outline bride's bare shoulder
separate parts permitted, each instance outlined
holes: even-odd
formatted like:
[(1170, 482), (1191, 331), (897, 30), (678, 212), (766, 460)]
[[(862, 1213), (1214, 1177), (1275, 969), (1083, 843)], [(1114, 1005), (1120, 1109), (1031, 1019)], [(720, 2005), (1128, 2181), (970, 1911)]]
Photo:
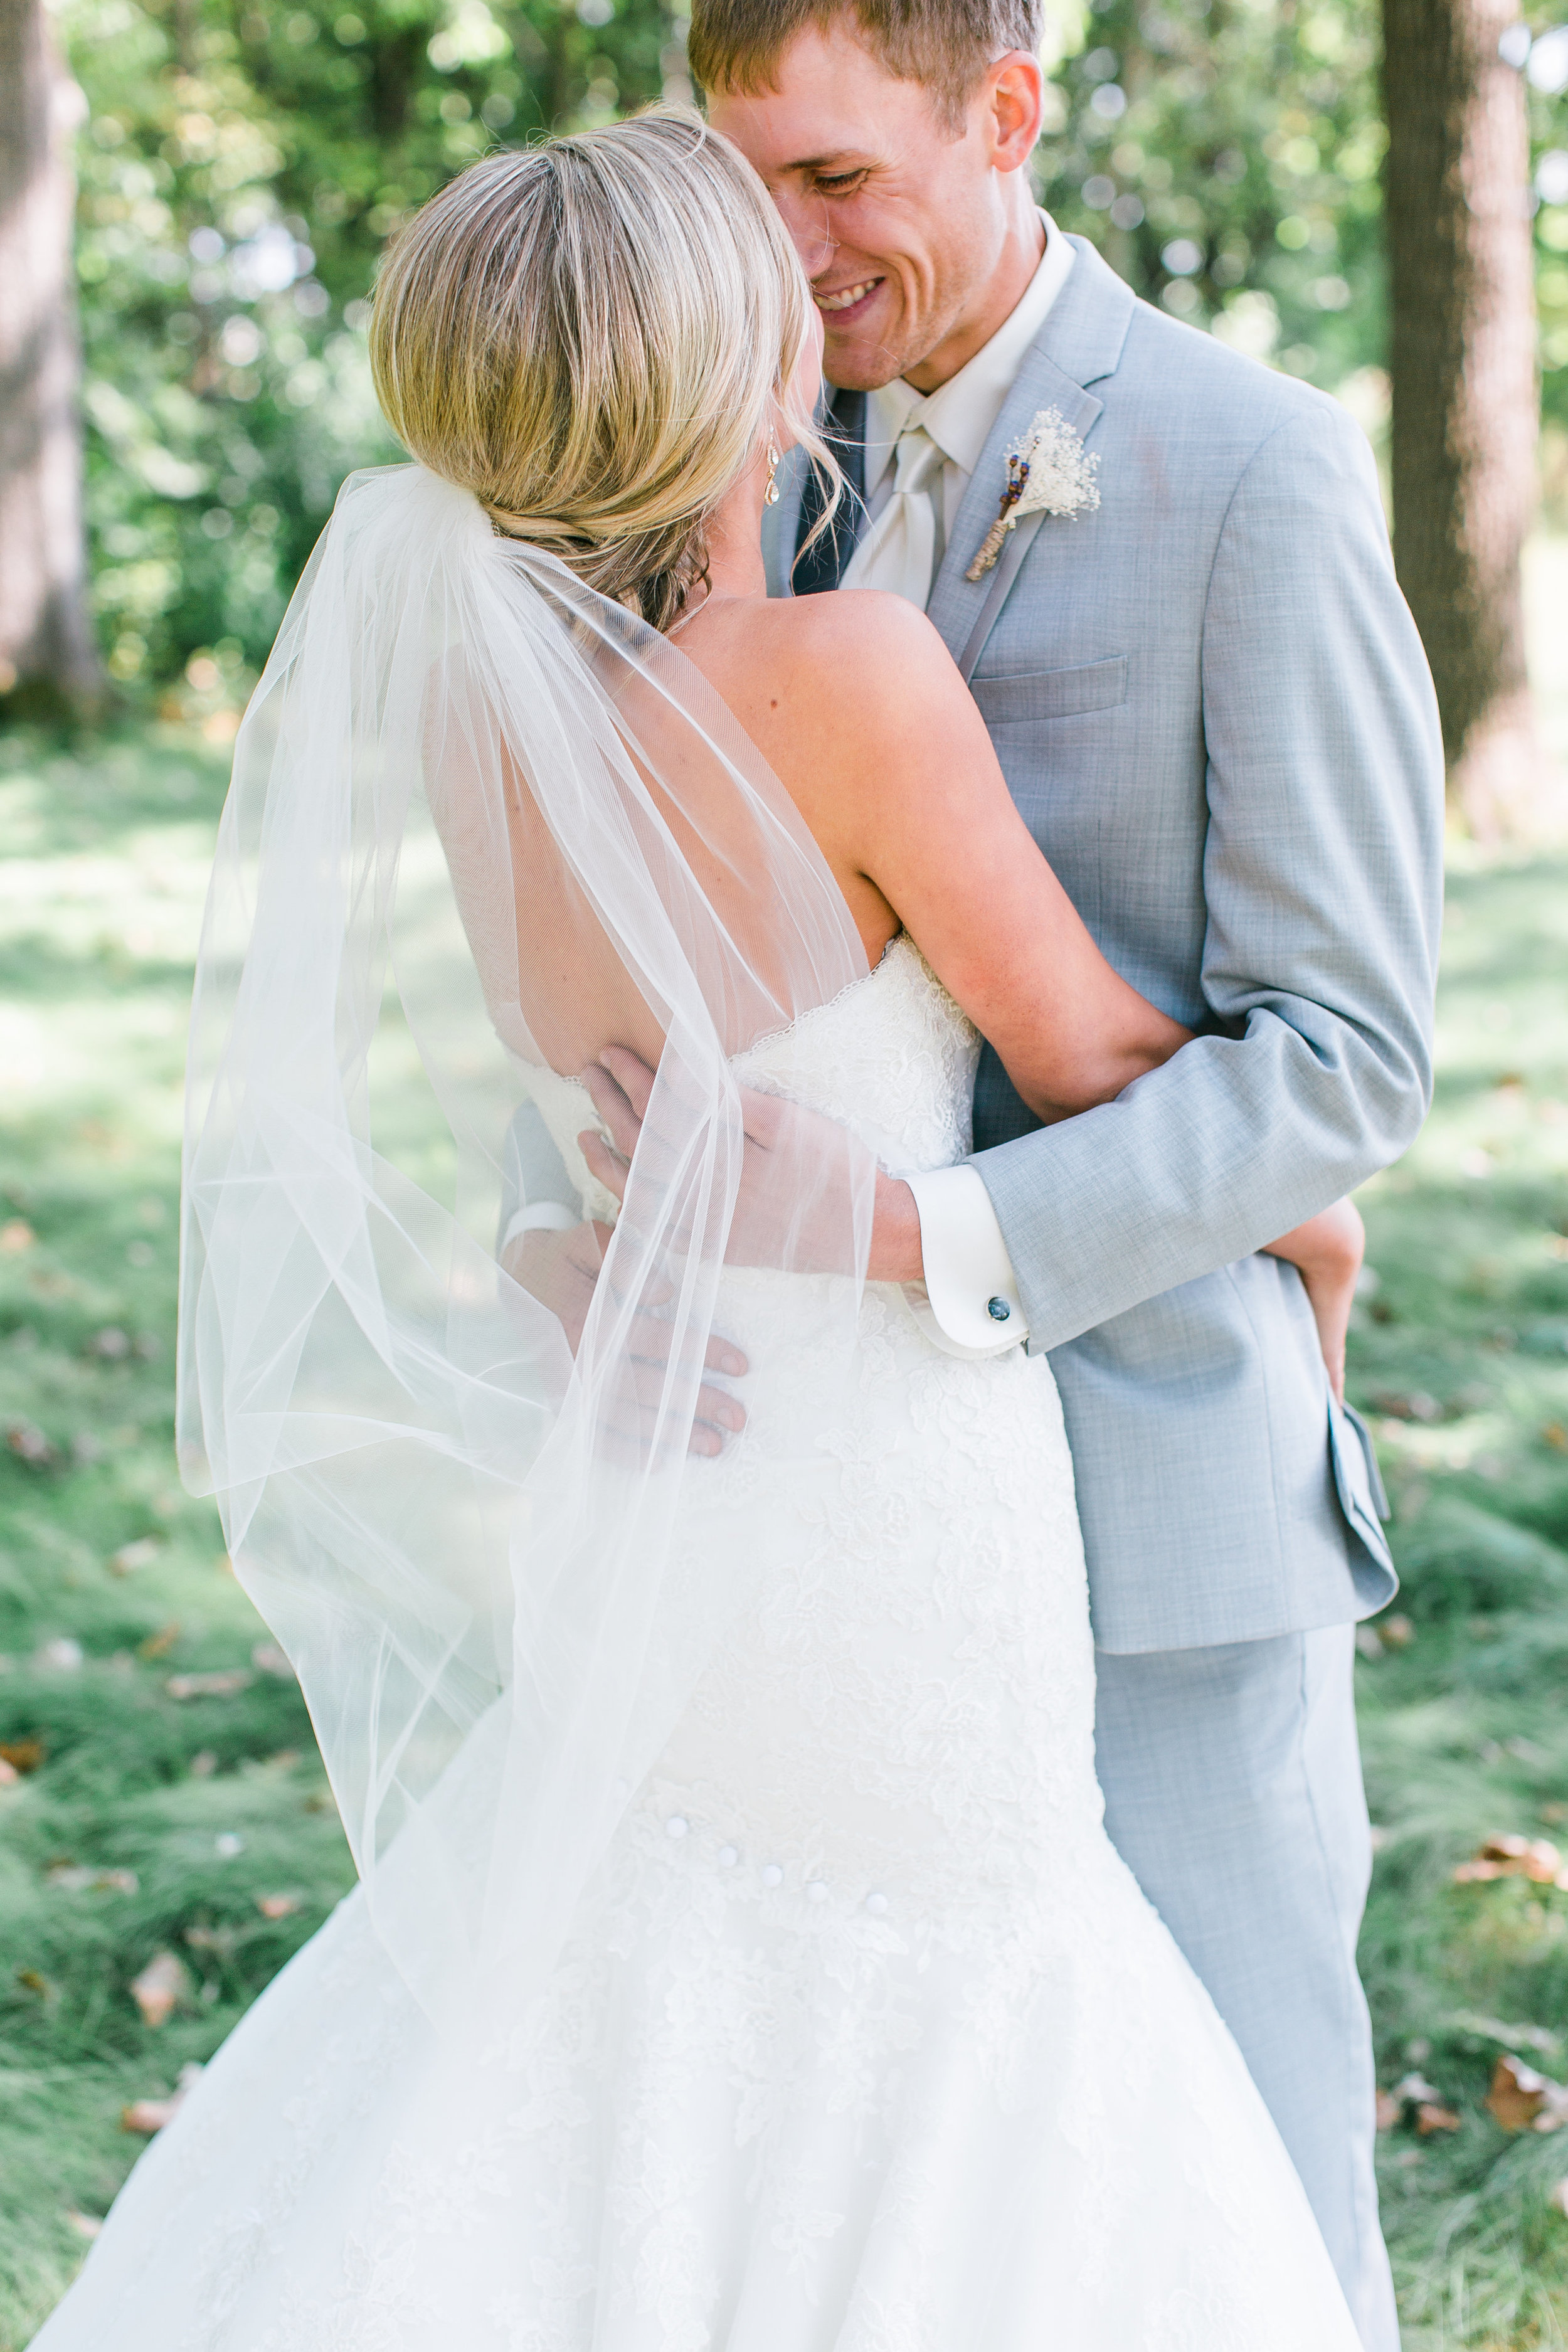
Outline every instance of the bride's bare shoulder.
[(802, 758), (822, 770), (841, 770), (890, 746), (914, 724), (966, 730), (979, 721), (970, 697), (942, 640), (923, 613), (900, 596), (876, 591), (851, 591), (786, 599), (739, 600), (691, 629), (688, 649), (786, 781)]
[(883, 672), (924, 669), (936, 656), (945, 667), (953, 667), (945, 647), (926, 614), (901, 596), (882, 591), (858, 590), (799, 597), (770, 599), (758, 614), (759, 635), (770, 638), (780, 660), (809, 663), (818, 674), (844, 664), (876, 661)]

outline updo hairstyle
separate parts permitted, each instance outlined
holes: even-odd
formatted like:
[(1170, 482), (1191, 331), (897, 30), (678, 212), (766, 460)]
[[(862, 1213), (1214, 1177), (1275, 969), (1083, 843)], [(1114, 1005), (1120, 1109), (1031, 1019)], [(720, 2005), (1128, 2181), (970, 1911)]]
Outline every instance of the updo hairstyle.
[(797, 255), (762, 183), (739, 152), (689, 110), (656, 109), (621, 123), (488, 156), (463, 172), (412, 216), (392, 246), (375, 288), (370, 341), (375, 391), (392, 428), (416, 459), (478, 497), (498, 530), (554, 552), (595, 589), (668, 630), (707, 569), (704, 523), (784, 422), (827, 478), (829, 510), (837, 499), (839, 473), (807, 416), (791, 414), (790, 385), (810, 323), (811, 292)]

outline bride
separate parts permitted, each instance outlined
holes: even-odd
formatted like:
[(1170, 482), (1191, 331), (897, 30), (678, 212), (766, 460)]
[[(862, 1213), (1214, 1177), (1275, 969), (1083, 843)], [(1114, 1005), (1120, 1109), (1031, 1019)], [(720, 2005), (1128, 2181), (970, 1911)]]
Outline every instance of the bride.
[[(416, 465), (353, 478), (301, 583), (242, 732), (209, 906), (194, 1017), (182, 1299), (182, 1453), (187, 1478), (220, 1497), (236, 1566), (300, 1670), (363, 1883), (259, 2000), (138, 2167), (39, 2352), (1354, 2352), (1356, 2335), (1303, 2193), (1234, 2043), (1102, 1831), (1092, 1748), (1093, 1658), (1070, 1462), (1046, 1361), (940, 1353), (880, 1265), (912, 1206), (904, 1176), (964, 1156), (980, 1032), (1042, 1119), (1113, 1099), (1185, 1037), (1106, 966), (1016, 815), (969, 695), (923, 615), (883, 596), (766, 601), (756, 530), (780, 449), (793, 437), (832, 476), (811, 425), (818, 345), (807, 286), (760, 183), (694, 116), (665, 113), (478, 163), (414, 219), (382, 275), (372, 340), (381, 400)], [(583, 1217), (493, 1255), (506, 1127), (528, 1099), (578, 1184)], [(1276, 1245), (1303, 1266), (1331, 1341), (1344, 1215)]]

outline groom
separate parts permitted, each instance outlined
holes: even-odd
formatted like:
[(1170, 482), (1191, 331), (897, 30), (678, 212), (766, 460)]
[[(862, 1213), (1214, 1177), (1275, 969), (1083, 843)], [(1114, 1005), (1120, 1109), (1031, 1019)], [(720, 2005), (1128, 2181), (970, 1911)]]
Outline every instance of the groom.
[[(932, 1335), (972, 1351), (1018, 1339), (1048, 1354), (1066, 1410), (1088, 1551), (1099, 1666), (1098, 1755), (1110, 1833), (1232, 2027), (1305, 2183), (1369, 2352), (1397, 2346), (1397, 2321), (1375, 2203), (1371, 2034), (1353, 1957), (1371, 1859), (1351, 1693), (1353, 1626), (1394, 1591), (1369, 1441), (1331, 1396), (1298, 1274), (1258, 1247), (1393, 1160), (1415, 1137), (1430, 1097), (1429, 1036), (1439, 915), (1442, 763), (1428, 672), (1394, 577), (1370, 452), (1336, 404), (1139, 302), (1083, 240), (1064, 237), (1032, 202), (1026, 167), (1042, 119), (1038, 0), (694, 0), (689, 54), (715, 123), (756, 165), (803, 255), (824, 322), (832, 425), (856, 496), (836, 533), (806, 545), (817, 504), (796, 469), (773, 513), (775, 593), (889, 588), (923, 605), (968, 679), (1020, 810), (1111, 963), (1200, 1039), (1110, 1107), (1041, 1129), (988, 1048), (976, 1084), (973, 1159), (933, 1179), (878, 1234), (878, 1260), (925, 1287)], [(977, 564), (1008, 485), (1006, 453), (1050, 413), (1062, 470), (1053, 503), (1016, 519), (994, 562)]]

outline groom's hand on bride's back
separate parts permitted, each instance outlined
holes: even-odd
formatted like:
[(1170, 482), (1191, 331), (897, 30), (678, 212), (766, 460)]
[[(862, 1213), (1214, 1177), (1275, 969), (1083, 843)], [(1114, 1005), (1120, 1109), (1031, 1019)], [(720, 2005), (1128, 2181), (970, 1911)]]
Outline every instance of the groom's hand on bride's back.
[[(558, 1319), (574, 1359), (578, 1354), (589, 1311), (602, 1275), (612, 1230), (602, 1223), (587, 1222), (567, 1229), (527, 1230), (503, 1250), (500, 1262), (505, 1274)], [(672, 1327), (651, 1310), (636, 1315), (630, 1333), (626, 1392), (616, 1401), (617, 1433), (637, 1449), (649, 1441), (661, 1423), (666, 1404)], [(688, 1451), (701, 1457), (719, 1455), (727, 1438), (745, 1426), (745, 1409), (729, 1391), (706, 1381), (699, 1385)], [(716, 1336), (708, 1342), (704, 1370), (736, 1379), (747, 1371), (747, 1358), (731, 1343)], [(647, 1304), (655, 1310), (662, 1301), (657, 1295)]]

